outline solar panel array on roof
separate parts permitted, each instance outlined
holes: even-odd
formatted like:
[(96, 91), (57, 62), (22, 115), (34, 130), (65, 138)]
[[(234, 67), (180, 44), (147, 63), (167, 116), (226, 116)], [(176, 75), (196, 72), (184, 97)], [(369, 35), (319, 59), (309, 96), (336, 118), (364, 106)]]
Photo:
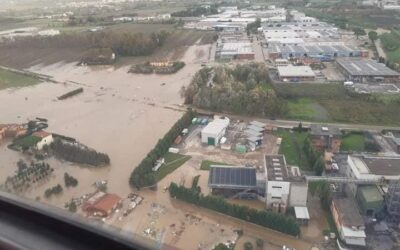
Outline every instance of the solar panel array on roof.
[(210, 187), (214, 188), (218, 187), (219, 188), (230, 188), (234, 189), (249, 188), (256, 188), (256, 168), (242, 167), (226, 166), (212, 165), (210, 169), (209, 181), (208, 183)]

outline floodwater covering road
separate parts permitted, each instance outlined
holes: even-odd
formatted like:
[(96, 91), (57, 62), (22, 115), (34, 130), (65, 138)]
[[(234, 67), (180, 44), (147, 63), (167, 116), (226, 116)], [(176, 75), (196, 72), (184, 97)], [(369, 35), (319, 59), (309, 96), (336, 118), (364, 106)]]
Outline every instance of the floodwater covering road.
[[(50, 159), (49, 163), (55, 170), (55, 176), (45, 185), (33, 189), (24, 195), (29, 198), (36, 199), (60, 207), (70, 199), (93, 191), (92, 183), (97, 180), (108, 180), (108, 192), (124, 197), (132, 191), (128, 183), (129, 177), (133, 169), (155, 145), (158, 141), (182, 115), (179, 106), (182, 102), (179, 92), (182, 86), (189, 84), (192, 77), (201, 66), (201, 62), (207, 60), (210, 45), (194, 45), (188, 49), (182, 60), (187, 64), (183, 69), (172, 75), (144, 75), (127, 73), (128, 67), (117, 68), (101, 66), (97, 67), (79, 67), (74, 64), (59, 63), (47, 66), (37, 65), (28, 70), (52, 76), (56, 81), (64, 83), (44, 83), (29, 87), (17, 89), (7, 89), (0, 92), (1, 119), (1, 123), (24, 123), (37, 117), (49, 119), (48, 131), (72, 137), (98, 151), (106, 153), (110, 156), (111, 162), (110, 166), (97, 169), (81, 167), (71, 163)], [(280, 245), (289, 245), (298, 249), (310, 249), (310, 243), (206, 210), (197, 208), (179, 201), (172, 201), (167, 192), (140, 191), (145, 201), (132, 214), (122, 220), (105, 221), (115, 226), (142, 235), (148, 224), (159, 218), (158, 226), (163, 234), (159, 240), (173, 246), (185, 249), (209, 249), (217, 243), (233, 240), (235, 236), (234, 229), (243, 228), (246, 236), (262, 238)], [(11, 151), (3, 144), (0, 148), (0, 165), (8, 166), (0, 169), (2, 180), (15, 171), (15, 165), (20, 157), (28, 162), (32, 159), (19, 153)], [(62, 195), (48, 199), (43, 198), (44, 190), (59, 183), (63, 184), (63, 172), (67, 172), (79, 180), (79, 185), (75, 188), (64, 189)], [(59, 102), (56, 97), (79, 87), (83, 87), (85, 92)], [(186, 225), (181, 238), (177, 239), (172, 224), (176, 226)], [(157, 207), (159, 203), (164, 213), (149, 213)], [(159, 186), (168, 185), (171, 179), (167, 176)], [(198, 53), (202, 49), (206, 53)]]

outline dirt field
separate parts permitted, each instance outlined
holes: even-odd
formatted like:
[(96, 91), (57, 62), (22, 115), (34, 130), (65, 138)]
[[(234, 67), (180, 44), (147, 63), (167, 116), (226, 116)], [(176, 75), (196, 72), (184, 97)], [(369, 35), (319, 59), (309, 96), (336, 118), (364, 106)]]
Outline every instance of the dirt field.
[[(171, 33), (163, 46), (155, 50), (151, 56), (141, 57), (119, 57), (116, 63), (117, 68), (140, 62), (156, 60), (182, 60), (188, 48), (198, 42), (204, 44), (208, 44), (213, 40), (209, 38), (214, 34), (211, 32), (207, 32), (191, 30), (173, 29), (173, 25), (155, 24), (130, 24), (128, 26), (120, 25), (110, 26), (108, 29), (124, 30), (130, 32), (141, 32), (145, 31), (149, 33), (165, 29)], [(82, 55), (88, 48), (40, 48), (34, 47), (14, 48), (4, 47), (0, 46), (0, 65), (21, 69), (32, 67), (39, 64), (47, 66), (61, 62), (68, 63), (75, 62), (81, 60)], [(203, 53), (208, 56), (208, 50)]]

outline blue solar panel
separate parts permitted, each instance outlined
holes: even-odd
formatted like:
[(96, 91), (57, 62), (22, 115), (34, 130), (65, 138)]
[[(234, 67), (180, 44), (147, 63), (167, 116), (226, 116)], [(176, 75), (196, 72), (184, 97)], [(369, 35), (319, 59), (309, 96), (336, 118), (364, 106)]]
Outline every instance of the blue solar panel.
[(222, 187), (239, 188), (243, 188), (256, 187), (256, 169), (254, 168), (237, 167), (227, 166), (211, 166), (210, 171), (209, 182), (209, 186), (214, 187)]

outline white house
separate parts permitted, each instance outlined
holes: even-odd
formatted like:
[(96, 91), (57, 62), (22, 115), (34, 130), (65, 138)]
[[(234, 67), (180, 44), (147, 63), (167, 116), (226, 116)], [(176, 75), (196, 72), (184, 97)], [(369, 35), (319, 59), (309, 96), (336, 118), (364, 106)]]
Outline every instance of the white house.
[(201, 141), (202, 143), (215, 146), (219, 144), (220, 139), (225, 135), (226, 129), (228, 127), (229, 123), (229, 118), (225, 117), (223, 118), (218, 118), (206, 125), (201, 132)]
[(36, 147), (38, 150), (42, 150), (45, 145), (49, 145), (53, 142), (53, 138), (52, 134), (49, 133), (44, 131), (36, 131), (38, 132), (34, 132), (32, 135), (36, 137), (41, 138), (41, 140), (37, 142)]

